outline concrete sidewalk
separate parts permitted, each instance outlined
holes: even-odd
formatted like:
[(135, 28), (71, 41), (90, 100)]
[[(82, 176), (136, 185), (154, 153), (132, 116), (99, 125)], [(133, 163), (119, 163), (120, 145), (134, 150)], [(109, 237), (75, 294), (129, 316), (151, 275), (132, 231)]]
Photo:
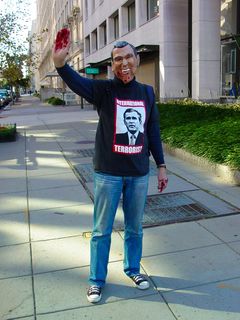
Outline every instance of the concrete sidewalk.
[(93, 210), (92, 195), (93, 189), (91, 159), (93, 153), (95, 132), (97, 123), (97, 113), (88, 107), (82, 110), (78, 107), (53, 107), (41, 103), (35, 98), (26, 96), (21, 98), (21, 103), (0, 114), (0, 123), (17, 123), (19, 134), (17, 142), (0, 143), (0, 319), (49, 320), (88, 319), (108, 320), (113, 319), (214, 320), (240, 320), (240, 187), (225, 183), (205, 170), (193, 166), (171, 156), (166, 155), (169, 179), (169, 187), (161, 196), (157, 195), (154, 164), (151, 165), (149, 194), (144, 223), (144, 242), (142, 270), (150, 279), (151, 287), (147, 292), (134, 289), (130, 280), (124, 275), (122, 270), (123, 250), (122, 213), (119, 207), (114, 226), (108, 276), (101, 303), (95, 305), (89, 304), (86, 298), (87, 281), (89, 270), (89, 244)]

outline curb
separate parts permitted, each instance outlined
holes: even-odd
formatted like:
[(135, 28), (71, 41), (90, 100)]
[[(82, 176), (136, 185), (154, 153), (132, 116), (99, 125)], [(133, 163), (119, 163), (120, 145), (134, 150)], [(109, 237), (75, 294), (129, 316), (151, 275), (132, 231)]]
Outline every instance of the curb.
[(170, 155), (174, 156), (180, 159), (184, 160), (188, 162), (204, 169), (208, 169), (211, 173), (219, 177), (224, 181), (238, 185), (240, 185), (240, 171), (237, 170), (224, 165), (214, 163), (202, 157), (197, 156), (190, 153), (182, 149), (170, 147), (169, 145), (163, 143), (163, 147), (165, 152)]

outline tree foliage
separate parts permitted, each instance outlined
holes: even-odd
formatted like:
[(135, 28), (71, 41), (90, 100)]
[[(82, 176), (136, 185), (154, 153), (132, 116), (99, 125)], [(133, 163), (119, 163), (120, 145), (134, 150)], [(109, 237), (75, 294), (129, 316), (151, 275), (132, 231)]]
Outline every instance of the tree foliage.
[(24, 77), (23, 72), (23, 67), (28, 59), (27, 44), (27, 36), (25, 36), (27, 27), (27, 20), (29, 17), (26, 13), (26, 7), (28, 3), (28, 0), (0, 0), (0, 23), (1, 27), (0, 38), (0, 70), (1, 76), (4, 80), (3, 82), (10, 86), (15, 86), (19, 85), (20, 81)]
[(15, 39), (12, 36), (17, 26), (16, 25), (16, 17), (14, 13), (4, 13), (0, 12), (0, 23), (1, 27), (0, 38), (0, 66), (2, 69), (5, 65), (6, 59), (6, 54), (13, 53), (17, 51), (19, 44), (17, 44)]
[(39, 33), (34, 33), (30, 36), (28, 37), (29, 47), (30, 48), (28, 58), (26, 62), (27, 65), (31, 71), (30, 72), (30, 73), (35, 71), (38, 68), (40, 60), (40, 54), (38, 49), (39, 45), (42, 41), (43, 37), (43, 35), (49, 31), (48, 28), (44, 28), (46, 29), (42, 29)]
[(5, 66), (2, 71), (2, 75), (4, 79), (5, 78), (9, 86), (10, 85), (11, 86), (18, 85), (20, 80), (23, 78), (22, 66), (23, 66), (24, 57), (12, 56), (11, 57), (8, 53), (6, 56)]

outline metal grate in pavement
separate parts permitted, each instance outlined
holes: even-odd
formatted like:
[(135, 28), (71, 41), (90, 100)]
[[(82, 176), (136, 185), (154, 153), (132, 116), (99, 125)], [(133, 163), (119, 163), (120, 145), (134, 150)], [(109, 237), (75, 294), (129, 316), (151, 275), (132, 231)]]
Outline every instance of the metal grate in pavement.
[[(149, 195), (147, 198), (144, 217), (143, 220), (143, 226), (146, 227), (161, 225), (179, 222), (197, 220), (210, 217), (216, 216), (217, 214), (207, 208), (199, 202), (186, 195), (184, 192), (179, 192), (175, 193), (165, 194)], [(92, 163), (81, 163), (73, 164), (72, 164), (80, 179), (84, 186), (88, 192), (91, 199), (93, 198), (92, 192), (86, 184), (93, 181), (94, 172)], [(94, 149), (87, 149), (83, 150), (73, 150), (78, 153), (83, 157), (88, 157), (92, 156)], [(116, 221), (113, 227), (117, 230), (122, 230), (124, 226), (122, 221)], [(152, 162), (150, 168), (150, 174), (157, 174), (153, 171), (157, 170)], [(68, 161), (72, 162), (71, 160)]]
[[(148, 196), (147, 199), (143, 221), (143, 227), (147, 228), (148, 227), (157, 226), (179, 222), (198, 220), (204, 218), (216, 216), (216, 214), (203, 206), (199, 203), (184, 194), (184, 193), (180, 192), (179, 193), (158, 195)], [(114, 230), (123, 230), (124, 228), (123, 216), (122, 219), (118, 219), (114, 224)], [(122, 203), (119, 205), (122, 206)]]
[(82, 179), (84, 183), (93, 182), (94, 180), (94, 172), (92, 163), (87, 163), (89, 164), (80, 164), (74, 165), (74, 168), (78, 173)]
[(94, 140), (83, 140), (81, 141), (77, 141), (74, 143), (79, 144), (94, 144)]
[(83, 149), (79, 150), (74, 150), (70, 151), (75, 155), (78, 155), (78, 157), (83, 157), (81, 158), (89, 157), (93, 157), (94, 155), (94, 149)]
[(168, 194), (148, 196), (145, 209), (145, 215), (143, 223), (145, 227), (146, 226), (158, 225), (177, 222), (183, 221), (187, 221), (196, 220), (208, 217), (216, 216), (216, 214), (198, 202), (197, 202), (181, 192), (181, 193)]

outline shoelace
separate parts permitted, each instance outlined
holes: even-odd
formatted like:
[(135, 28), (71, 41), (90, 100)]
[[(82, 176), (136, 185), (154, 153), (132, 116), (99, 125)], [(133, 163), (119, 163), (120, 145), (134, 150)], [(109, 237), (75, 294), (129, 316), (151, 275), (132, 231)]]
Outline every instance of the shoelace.
[(139, 284), (144, 281), (146, 281), (146, 279), (141, 275), (134, 275), (136, 276), (132, 276), (132, 278), (134, 281), (135, 282), (138, 284)]
[(101, 292), (101, 288), (97, 286), (91, 286), (88, 291), (88, 293), (89, 295), (94, 294), (100, 294)]

